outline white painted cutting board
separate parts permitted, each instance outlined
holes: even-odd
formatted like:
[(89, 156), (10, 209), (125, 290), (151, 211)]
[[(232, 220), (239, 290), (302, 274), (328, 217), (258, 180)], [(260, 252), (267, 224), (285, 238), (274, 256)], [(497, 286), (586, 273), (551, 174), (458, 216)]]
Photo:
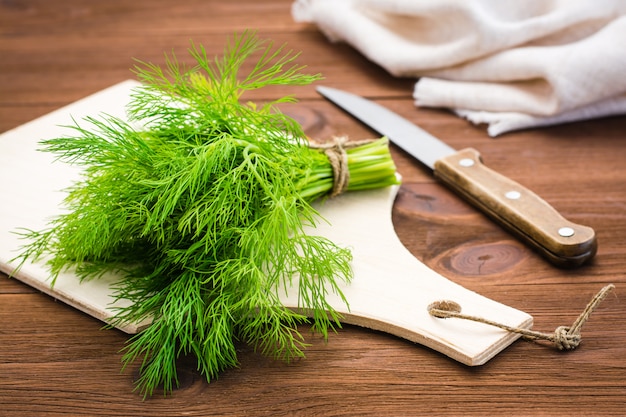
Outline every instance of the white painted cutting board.
[[(344, 322), (387, 332), (432, 348), (468, 365), (482, 365), (520, 336), (482, 324), (455, 319), (438, 319), (430, 316), (427, 308), (432, 302), (451, 299), (461, 305), (464, 313), (489, 319), (511, 326), (526, 328), (532, 327), (532, 317), (526, 313), (485, 298), (450, 281), (427, 267), (409, 253), (396, 236), (391, 219), (391, 210), (398, 186), (364, 192), (353, 192), (328, 200), (318, 208), (330, 224), (322, 223), (309, 233), (326, 236), (338, 244), (352, 249), (354, 278), (350, 284), (344, 285), (343, 291), (351, 306), (348, 311), (339, 297), (329, 295), (329, 301), (344, 317)], [(124, 117), (131, 90), (138, 84), (132, 80), (116, 85), (24, 125), (0, 135), (0, 268), (10, 275), (17, 264), (11, 261), (18, 253), (22, 242), (14, 232), (21, 228), (37, 230), (44, 228), (48, 220), (61, 212), (60, 204), (64, 196), (63, 190), (79, 175), (78, 169), (53, 160), (53, 155), (37, 151), (38, 142), (43, 139), (62, 136), (68, 133), (66, 126), (84, 117), (102, 114)], [(113, 276), (82, 283), (70, 272), (62, 274), (51, 289), (47, 270), (41, 263), (27, 263), (17, 272), (16, 278), (105, 322), (111, 318), (114, 299), (110, 287), (117, 278)], [(291, 287), (283, 300), (286, 306), (297, 308), (297, 290)], [(136, 323), (120, 329), (129, 333), (140, 331), (147, 323)]]

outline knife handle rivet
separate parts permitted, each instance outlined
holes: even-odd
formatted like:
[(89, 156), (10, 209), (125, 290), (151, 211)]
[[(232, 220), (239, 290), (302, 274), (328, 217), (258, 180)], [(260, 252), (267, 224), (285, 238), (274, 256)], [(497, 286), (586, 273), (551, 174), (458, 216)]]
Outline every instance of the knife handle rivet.
[(520, 198), (521, 197), (521, 193), (517, 191), (513, 190), (505, 193), (505, 197), (508, 199), (512, 200), (516, 200)]
[(574, 229), (573, 229), (570, 227), (563, 227), (558, 230), (558, 234), (563, 237), (570, 237), (574, 235), (575, 233)]
[(460, 160), (459, 161), (459, 165), (461, 165), (463, 167), (470, 167), (474, 165), (475, 163), (473, 159), (468, 158), (464, 158)]

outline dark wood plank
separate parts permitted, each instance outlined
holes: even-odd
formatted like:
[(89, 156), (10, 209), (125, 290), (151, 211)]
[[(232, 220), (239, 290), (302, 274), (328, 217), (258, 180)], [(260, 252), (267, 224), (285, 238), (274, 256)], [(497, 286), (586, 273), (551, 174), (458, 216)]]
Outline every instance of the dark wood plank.
[[(28, 0), (0, 0), (0, 133), (91, 93), (132, 76), (133, 58), (162, 63), (164, 51), (176, 50), (182, 59), (191, 39), (205, 45), (211, 54), (220, 52), (228, 35), (249, 28), (259, 30), (259, 35), (303, 52), (298, 61), (326, 77), (324, 83), (373, 97), (458, 148), (472, 146), (480, 150), (486, 163), (541, 195), (567, 217), (596, 229), (600, 247), (595, 262), (574, 271), (554, 268), (432, 179), (428, 171), (395, 148), (391, 149), (404, 180), (392, 217), (401, 242), (420, 260), (461, 285), (534, 315), (536, 329), (546, 331), (572, 323), (591, 297), (607, 282), (617, 286), (583, 329), (583, 343), (578, 350), (563, 354), (543, 344), (518, 341), (484, 366), (469, 369), (437, 353), (389, 335), (347, 326), (325, 341), (301, 328), (310, 344), (306, 359), (289, 364), (274, 362), (240, 345), (240, 368), (224, 372), (218, 380), (207, 383), (195, 369), (193, 357), (180, 360), (180, 388), (168, 397), (157, 395), (144, 401), (132, 391), (137, 365), (120, 373), (120, 359), (128, 336), (114, 330), (103, 330), (100, 322), (0, 274), (0, 416), (252, 415), (260, 416), (501, 415), (622, 415), (626, 402), (626, 305), (623, 301), (626, 265), (626, 118), (622, 116), (510, 134), (496, 140), (488, 138), (483, 127), (471, 125), (443, 110), (415, 109), (411, 99), (412, 80), (394, 79), (344, 44), (332, 44), (311, 25), (296, 23), (290, 17), (291, 0), (221, 2), (216, 0), (145, 0), (104, 2)], [(371, 137), (373, 133), (324, 100), (310, 86), (288, 91), (301, 98), (301, 104), (284, 110), (298, 117), (314, 137), (348, 134), (352, 138)], [(265, 100), (270, 94), (260, 92), (250, 98)]]

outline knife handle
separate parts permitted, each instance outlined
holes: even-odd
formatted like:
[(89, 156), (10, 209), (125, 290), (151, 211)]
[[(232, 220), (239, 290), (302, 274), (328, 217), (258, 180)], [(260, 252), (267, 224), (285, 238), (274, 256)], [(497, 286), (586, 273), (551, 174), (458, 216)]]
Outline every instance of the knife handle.
[(536, 194), (512, 180), (490, 169), (483, 164), (479, 152), (471, 147), (440, 159), (435, 163), (434, 172), (436, 176), (467, 200), (538, 251), (554, 264), (561, 267), (573, 267), (581, 265), (591, 259), (596, 254), (597, 244), (594, 230), (589, 227), (570, 222), (562, 216), (550, 205)]

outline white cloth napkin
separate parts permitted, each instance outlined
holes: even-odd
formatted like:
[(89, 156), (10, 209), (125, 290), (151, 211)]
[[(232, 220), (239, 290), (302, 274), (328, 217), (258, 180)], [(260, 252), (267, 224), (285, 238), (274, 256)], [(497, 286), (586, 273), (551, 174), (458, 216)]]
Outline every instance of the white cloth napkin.
[(294, 20), (315, 23), (330, 40), (346, 42), (393, 75), (418, 78), (414, 91), (416, 105), (448, 108), (475, 123), (486, 123), (491, 137), (514, 130), (626, 113), (626, 0), (296, 0), (291, 8)]

